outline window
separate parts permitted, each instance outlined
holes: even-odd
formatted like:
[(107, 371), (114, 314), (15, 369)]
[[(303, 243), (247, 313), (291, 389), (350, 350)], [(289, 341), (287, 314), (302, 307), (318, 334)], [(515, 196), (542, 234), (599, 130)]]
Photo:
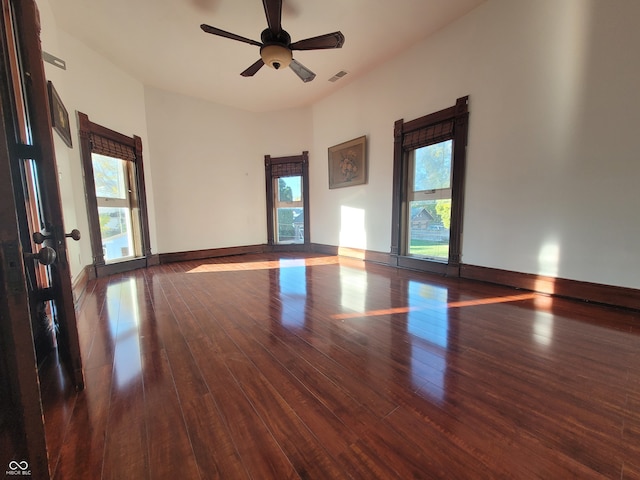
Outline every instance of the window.
[(268, 241), (269, 245), (286, 245), (290, 246), (298, 244), (303, 245), (309, 245), (308, 176), (308, 151), (299, 156), (274, 158), (265, 155), (265, 166), (267, 205), (267, 221)]
[(87, 115), (79, 112), (81, 151), (84, 173), (92, 250), (96, 276), (101, 276), (146, 266), (157, 262), (151, 254), (147, 216), (141, 141), (139, 136), (128, 137), (91, 122)]
[(292, 243), (304, 243), (304, 204), (302, 196), (302, 175), (278, 177), (273, 178), (274, 186), (274, 204), (275, 222), (276, 226), (275, 231), (275, 243), (279, 244)]
[(138, 210), (135, 205), (132, 194), (136, 184), (132, 180), (134, 171), (132, 162), (99, 154), (92, 153), (92, 162), (102, 246), (105, 264), (141, 256)]
[(448, 260), (450, 231), (451, 205), (452, 190), (451, 186), (452, 172), (451, 166), (452, 156), (452, 139), (409, 151), (409, 176), (408, 203), (406, 223), (408, 229), (406, 251), (408, 255), (413, 256), (443, 260)]
[(409, 122), (398, 120), (395, 125), (393, 215), (393, 227), (391, 253), (397, 260), (397, 265), (452, 275), (459, 275), (461, 235), (462, 229), (462, 209), (468, 115), (468, 97), (462, 97), (452, 107)]

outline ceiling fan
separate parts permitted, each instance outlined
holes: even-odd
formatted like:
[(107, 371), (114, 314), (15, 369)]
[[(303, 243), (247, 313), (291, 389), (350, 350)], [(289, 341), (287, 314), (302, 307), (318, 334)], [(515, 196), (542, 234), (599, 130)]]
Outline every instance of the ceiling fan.
[(282, 0), (263, 0), (263, 4), (268, 26), (261, 34), (261, 42), (247, 38), (204, 24), (200, 26), (204, 32), (239, 41), (260, 47), (260, 54), (261, 58), (241, 73), (242, 76), (249, 77), (255, 75), (265, 64), (277, 70), (289, 66), (305, 83), (315, 79), (315, 73), (293, 59), (293, 50), (309, 50), (341, 48), (345, 39), (343, 34), (339, 31), (306, 39), (291, 43), (291, 37), (281, 26)]

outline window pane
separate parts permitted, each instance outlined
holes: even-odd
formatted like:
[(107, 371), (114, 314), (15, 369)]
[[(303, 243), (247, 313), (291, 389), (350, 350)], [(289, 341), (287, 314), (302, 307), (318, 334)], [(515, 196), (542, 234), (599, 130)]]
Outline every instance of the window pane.
[(97, 197), (123, 199), (127, 198), (127, 191), (125, 169), (126, 165), (124, 160), (119, 159), (97, 154), (92, 154), (92, 162), (94, 173), (94, 178)]
[(409, 222), (408, 247), (409, 255), (413, 255), (439, 259), (447, 260), (449, 252), (449, 235), (451, 212), (451, 199), (442, 199), (440, 200), (418, 201), (409, 201)]
[(419, 148), (414, 151), (414, 172), (413, 191), (420, 191), (451, 188), (451, 169), (452, 147), (452, 140), (443, 142)]
[(134, 255), (130, 212), (129, 208), (98, 207), (99, 220), (103, 251), (106, 263), (130, 257)]
[(276, 211), (277, 234), (276, 243), (304, 243), (304, 208), (277, 208)]
[(302, 186), (301, 182), (302, 178), (301, 176), (293, 176), (289, 177), (282, 177), (278, 178), (278, 202), (297, 202), (302, 201)]

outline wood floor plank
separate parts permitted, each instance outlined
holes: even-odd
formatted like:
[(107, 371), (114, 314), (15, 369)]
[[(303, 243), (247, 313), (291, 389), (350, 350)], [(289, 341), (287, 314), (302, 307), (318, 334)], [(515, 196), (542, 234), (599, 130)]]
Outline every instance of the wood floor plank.
[[(141, 382), (136, 381), (126, 388), (116, 387), (112, 388), (103, 464), (102, 479), (113, 479), (132, 478), (149, 479), (149, 467), (143, 386)], [(117, 384), (117, 378), (112, 382)]]
[[(246, 478), (247, 474), (230, 434), (218, 411), (197, 363), (192, 354), (186, 339), (182, 338), (178, 341), (172, 343), (173, 348), (161, 351), (166, 353), (185, 423), (195, 460), (199, 470), (200, 477), (204, 479)], [(167, 309), (166, 295), (163, 299), (158, 298), (154, 305), (156, 309)], [(211, 357), (207, 356), (203, 360), (203, 369), (209, 363)], [(165, 316), (168, 321), (172, 321), (169, 316)], [(152, 347), (149, 351), (158, 351)], [(180, 466), (180, 461), (175, 465)]]
[[(234, 342), (258, 367), (261, 373), (291, 405), (298, 405), (297, 412), (314, 434), (319, 437), (324, 445), (335, 454), (342, 453), (348, 448), (348, 444), (356, 439), (356, 435), (339, 419), (337, 415), (343, 416), (347, 405), (352, 403), (351, 399), (346, 399), (346, 406), (343, 397), (332, 401), (331, 385), (328, 379), (321, 398), (314, 394), (305, 380), (311, 375), (318, 376), (319, 372), (313, 370), (310, 364), (308, 370), (302, 375), (296, 376), (294, 372), (285, 365), (296, 358), (299, 364), (304, 363), (287, 349), (285, 345), (280, 342), (272, 342), (262, 343), (258, 340), (261, 335), (255, 336), (257, 328), (252, 333), (245, 330), (239, 331), (233, 336)], [(219, 316), (213, 321), (225, 325)], [(206, 315), (211, 319), (212, 312), (207, 310)], [(352, 415), (351, 418), (358, 418)]]
[(55, 471), (63, 445), (64, 435), (71, 420), (77, 399), (74, 387), (62, 371), (57, 354), (53, 352), (48, 357), (40, 368), (41, 400), (50, 466), (50, 471)]
[(628, 462), (624, 462), (620, 478), (624, 480), (640, 480), (640, 465), (632, 461)]
[[(253, 336), (243, 330), (240, 334), (233, 337), (235, 342), (253, 361), (260, 371), (282, 398), (287, 402), (318, 441), (340, 464), (342, 471), (354, 478), (375, 478), (372, 471), (368, 470), (365, 463), (351, 455), (346, 454), (350, 451), (350, 445), (357, 440), (357, 435), (335, 415), (344, 416), (346, 410), (344, 406), (338, 403), (330, 403), (330, 407), (325, 406), (326, 398), (319, 399), (295, 376), (281, 363), (277, 360), (275, 351), (279, 342), (264, 345), (257, 342)], [(367, 428), (375, 428), (376, 419), (372, 414), (364, 412), (363, 408), (358, 408), (359, 413), (349, 415), (349, 420), (361, 424), (365, 422), (374, 422), (374, 424), (368, 423)], [(212, 312), (208, 310), (201, 310), (196, 313), (202, 320), (211, 322)], [(272, 416), (273, 412), (269, 411), (262, 414)]]
[(293, 409), (252, 363), (247, 359), (236, 358), (231, 360), (226, 364), (239, 383), (243, 391), (266, 426), (291, 462), (298, 475), (302, 478), (330, 478), (334, 479), (347, 478), (342, 472), (340, 467), (319, 442)]
[(249, 474), (246, 469), (227, 426), (216, 406), (216, 402), (209, 393), (201, 397), (193, 397), (182, 402), (185, 420), (196, 460), (200, 471), (200, 478), (205, 479), (242, 479), (249, 478)]
[(148, 446), (149, 450), (150, 478), (176, 478), (180, 477), (198, 479), (199, 471), (194, 456), (191, 444), (183, 418), (183, 414), (177, 394), (174, 379), (169, 367), (165, 352), (147, 354), (143, 356), (143, 372), (145, 396), (145, 408)]
[(130, 321), (119, 322), (122, 297), (124, 288), (122, 284), (111, 282), (106, 300), (108, 317), (106, 321), (108, 325), (107, 329), (115, 345), (109, 408), (109, 415), (106, 434), (102, 479), (136, 478), (150, 479), (149, 456), (142, 370), (137, 324)]
[[(282, 366), (295, 377), (329, 409), (346, 420), (357, 418), (352, 415), (364, 407), (373, 413), (373, 418), (379, 419), (391, 411), (398, 405), (385, 398), (355, 375), (344, 369), (331, 358), (311, 346), (295, 335), (291, 335), (286, 331), (279, 331), (278, 336), (274, 335), (269, 342), (266, 337), (272, 333), (263, 332), (258, 325), (250, 324), (248, 328), (240, 330), (243, 335), (260, 336), (262, 344), (271, 352)], [(218, 321), (222, 322), (229, 313), (218, 313)], [(238, 318), (241, 314), (231, 314), (231, 318)], [(233, 311), (235, 307), (227, 307), (226, 312)]]
[[(318, 341), (312, 344), (306, 341), (301, 335), (294, 333), (278, 324), (271, 323), (268, 330), (249, 319), (245, 329), (256, 335), (256, 328), (262, 332), (263, 342), (268, 342), (267, 337), (271, 337), (271, 342), (272, 351), (278, 351), (282, 353), (280, 360), (297, 378), (304, 379), (304, 383), (310, 390), (315, 391), (318, 397), (326, 399), (330, 408), (329, 395), (331, 391), (339, 397), (347, 396), (357, 400), (357, 405), (362, 405), (369, 409), (379, 417), (386, 415), (398, 405), (382, 395), (365, 380), (359, 371), (355, 372), (350, 368), (342, 368), (339, 357), (342, 351), (334, 347), (320, 348), (320, 344), (326, 345), (326, 341), (318, 336)], [(227, 316), (237, 319), (241, 315), (224, 313), (218, 316), (223, 319)], [(282, 343), (288, 352), (281, 351)], [(227, 306), (228, 310), (235, 306)], [(314, 382), (321, 382), (317, 386)], [(343, 399), (337, 402), (345, 402)]]
[(253, 408), (226, 365), (230, 358), (237, 358), (242, 359), (243, 353), (231, 350), (222, 351), (218, 343), (209, 338), (191, 340), (190, 347), (196, 358), (206, 358), (215, 353), (215, 361), (207, 365), (201, 365), (202, 373), (227, 427), (231, 433), (232, 437), (245, 466), (251, 477), (256, 478), (272, 478), (293, 479), (300, 478), (295, 469)]
[[(595, 470), (610, 473), (617, 468), (615, 455), (619, 447), (619, 433), (620, 423), (599, 415), (594, 415), (581, 409), (579, 404), (571, 404), (546, 392), (540, 393), (534, 385), (514, 384), (508, 377), (499, 375), (491, 376), (483, 372), (491, 372), (481, 368), (473, 370), (458, 381), (457, 386), (462, 393), (471, 393), (475, 400), (483, 403), (483, 412), (493, 412), (509, 419), (512, 423), (532, 435), (543, 445), (560, 452), (564, 452), (581, 461)], [(561, 422), (564, 426), (560, 431), (553, 427)], [(502, 386), (500, 390), (496, 392), (495, 384)], [(487, 379), (482, 382), (477, 378), (483, 376)], [(465, 379), (473, 379), (470, 385)], [(583, 440), (588, 437), (589, 443)]]
[(107, 423), (109, 414), (112, 371), (112, 365), (105, 365), (91, 370), (85, 370), (85, 388), (83, 392), (77, 395), (77, 400), (73, 410), (73, 428), (66, 429), (60, 459), (55, 469), (53, 478), (58, 479), (89, 478), (101, 478), (103, 465), (104, 451)]

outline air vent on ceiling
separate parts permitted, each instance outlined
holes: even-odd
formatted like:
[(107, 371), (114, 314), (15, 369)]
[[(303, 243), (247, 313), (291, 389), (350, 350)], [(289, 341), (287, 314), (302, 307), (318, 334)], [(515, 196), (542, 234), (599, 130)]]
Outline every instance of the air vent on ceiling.
[(341, 71), (337, 73), (334, 76), (329, 79), (330, 82), (335, 82), (346, 75), (347, 75), (347, 72), (345, 71)]

